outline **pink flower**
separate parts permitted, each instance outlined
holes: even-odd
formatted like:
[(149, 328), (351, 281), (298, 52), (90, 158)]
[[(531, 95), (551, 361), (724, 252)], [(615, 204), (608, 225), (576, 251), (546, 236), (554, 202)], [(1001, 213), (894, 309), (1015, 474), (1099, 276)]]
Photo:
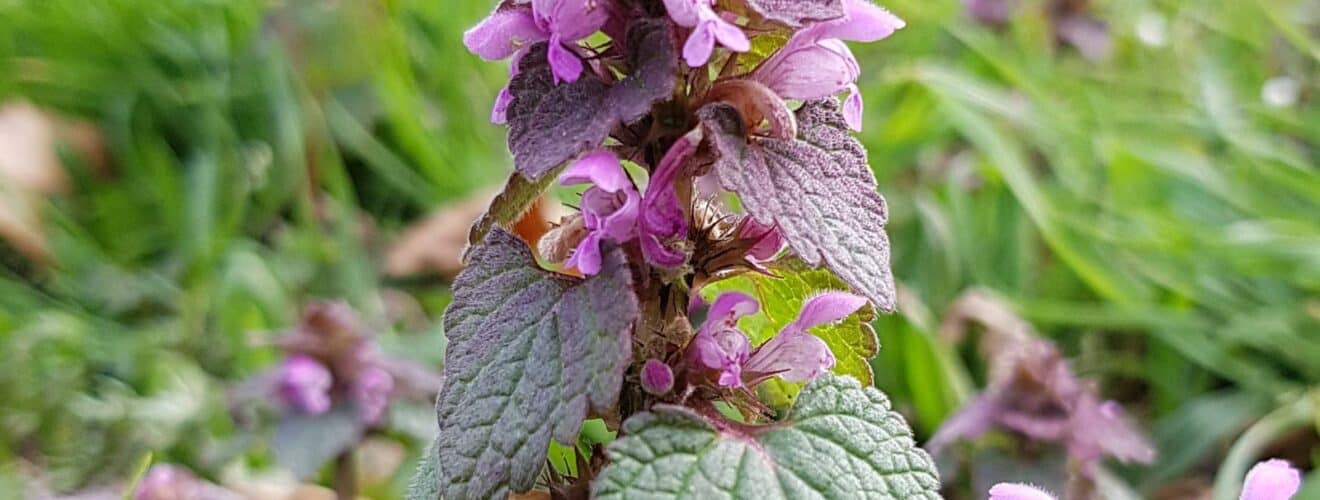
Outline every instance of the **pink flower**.
[(851, 128), (860, 131), (863, 107), (862, 98), (855, 84), (860, 75), (860, 65), (844, 41), (870, 42), (882, 39), (905, 26), (903, 21), (882, 8), (863, 0), (845, 0), (846, 15), (842, 18), (815, 24), (794, 34), (787, 44), (758, 67), (750, 77), (787, 99), (812, 100), (834, 95), (846, 91), (850, 92), (844, 107), (845, 119)]
[(665, 0), (666, 8), (670, 16), (677, 24), (694, 29), (683, 46), (684, 59), (690, 67), (699, 67), (708, 63), (716, 42), (735, 52), (745, 52), (751, 49), (750, 41), (739, 27), (716, 13), (713, 8), (713, 0)]
[(662, 395), (667, 393), (673, 388), (674, 382), (674, 376), (671, 368), (664, 363), (656, 359), (648, 359), (643, 366), (641, 373), (641, 383), (645, 391), (653, 395)]
[(707, 317), (690, 344), (687, 351), (688, 360), (691, 365), (704, 371), (713, 371), (717, 373), (716, 380), (721, 387), (740, 387), (742, 383), (742, 365), (748, 360), (750, 345), (745, 334), (736, 328), (736, 322), (742, 316), (753, 314), (759, 310), (759, 303), (752, 297), (739, 292), (725, 292), (716, 298), (708, 313)]
[(588, 37), (601, 29), (609, 18), (611, 6), (607, 0), (533, 0), (530, 6), (501, 4), (492, 14), (464, 34), (464, 42), (470, 51), (487, 60), (497, 60), (507, 58), (536, 42), (549, 40), (548, 57), (556, 83), (577, 81), (583, 69), (582, 60), (572, 47), (580, 40)]
[(652, 174), (643, 197), (639, 223), (642, 250), (647, 261), (660, 267), (673, 268), (680, 266), (686, 261), (687, 255), (682, 249), (674, 248), (671, 242), (686, 240), (688, 228), (675, 186), (680, 173), (695, 153), (702, 140), (701, 128), (697, 128), (683, 136), (671, 146)]
[(1240, 500), (1290, 500), (1300, 488), (1301, 479), (1300, 472), (1287, 461), (1279, 459), (1271, 459), (1257, 463), (1252, 467), (1246, 476)]
[(166, 464), (160, 464), (152, 467), (139, 483), (134, 493), (134, 500), (183, 500), (199, 498), (203, 488), (198, 479), (190, 472), (181, 468)]
[(295, 355), (286, 359), (279, 369), (277, 377), (277, 388), (280, 399), (288, 405), (302, 412), (314, 415), (323, 413), (329, 410), (331, 406), (330, 390), (333, 382), (331, 372), (323, 364), (306, 355)]
[(989, 491), (990, 496), (988, 500), (1055, 500), (1054, 496), (1038, 488), (1028, 485), (1016, 483), (997, 483)]
[(638, 213), (641, 198), (616, 157), (608, 150), (597, 150), (582, 157), (569, 167), (558, 179), (562, 185), (594, 184), (582, 194), (580, 208), (587, 233), (566, 263), (567, 267), (575, 267), (585, 275), (594, 275), (600, 271), (601, 261), (600, 244), (605, 240), (620, 242), (626, 241), (635, 236)]
[(767, 261), (773, 259), (782, 249), (784, 245), (783, 235), (776, 226), (763, 224), (757, 221), (752, 216), (746, 216), (738, 229), (737, 237), (742, 240), (755, 241), (747, 253), (748, 257), (760, 261)]
[(360, 373), (350, 389), (349, 396), (358, 405), (361, 422), (371, 425), (379, 422), (388, 406), (394, 386), (394, 379), (387, 371), (378, 366), (368, 366)]
[(843, 292), (826, 292), (810, 299), (805, 303), (797, 318), (786, 326), (773, 338), (758, 348), (750, 357), (744, 368), (748, 373), (760, 377), (776, 374), (785, 381), (800, 382), (812, 380), (835, 365), (836, 360), (825, 342), (807, 331), (811, 327), (841, 321), (867, 304), (866, 298)]
[(717, 298), (701, 328), (688, 348), (689, 361), (698, 369), (718, 372), (717, 383), (723, 387), (753, 386), (773, 376), (778, 376), (788, 382), (810, 381), (835, 365), (835, 359), (826, 343), (817, 337), (807, 332), (809, 328), (842, 320), (868, 303), (865, 298), (842, 292), (827, 292), (808, 300), (795, 320), (787, 325), (773, 338), (751, 353), (746, 335), (736, 328), (737, 318), (756, 312), (759, 308), (757, 301), (750, 296), (737, 292), (725, 292)]

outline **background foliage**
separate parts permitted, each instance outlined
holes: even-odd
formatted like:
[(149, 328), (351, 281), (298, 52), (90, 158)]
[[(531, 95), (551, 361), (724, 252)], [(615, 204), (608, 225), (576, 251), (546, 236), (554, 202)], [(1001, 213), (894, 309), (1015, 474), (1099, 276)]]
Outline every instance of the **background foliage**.
[[(269, 431), (227, 408), (226, 388), (267, 369), (279, 355), (268, 341), (295, 321), (299, 305), (312, 298), (346, 298), (377, 327), (384, 348), (436, 366), (444, 351), (437, 321), (449, 294), (441, 278), (387, 279), (380, 272), (382, 251), (412, 222), (503, 179), (510, 168), (501, 129), (486, 124), (491, 101), (508, 75), (464, 51), (460, 34), (489, 10), (488, 2), (382, 1), (0, 1), (0, 101), (25, 100), (52, 112), (88, 120), (101, 131), (110, 173), (61, 148), (71, 188), (39, 202), (51, 264), (35, 264), (0, 241), (0, 492), (40, 474), (55, 490), (72, 490), (128, 477), (149, 450), (157, 461), (181, 462), (214, 479), (270, 465)], [(971, 347), (947, 345), (936, 336), (943, 309), (968, 287), (992, 289), (1062, 347), (1080, 373), (1098, 380), (1151, 430), (1162, 457), (1156, 466), (1123, 472), (1146, 495), (1177, 479), (1209, 480), (1230, 444), (1252, 421), (1320, 384), (1320, 64), (1320, 5), (1304, 0), (1096, 1), (1095, 13), (1109, 22), (1115, 50), (1107, 61), (1092, 62), (1055, 45), (1042, 1), (1025, 1), (1019, 19), (999, 30), (973, 24), (956, 1), (892, 0), (885, 5), (908, 21), (908, 27), (883, 43), (858, 46), (868, 104), (864, 141), (890, 209), (895, 272), (904, 290), (903, 313), (875, 320), (881, 350), (871, 363), (878, 383), (923, 439), (980, 384), (983, 365)], [(417, 455), (434, 430), (428, 401), (394, 405), (388, 435)], [(1297, 102), (1278, 108), (1261, 99), (1265, 82), (1282, 75), (1301, 84)], [(1317, 438), (1308, 430), (1271, 449), (1303, 465), (1314, 463)], [(397, 497), (407, 479), (407, 464), (369, 494)]]

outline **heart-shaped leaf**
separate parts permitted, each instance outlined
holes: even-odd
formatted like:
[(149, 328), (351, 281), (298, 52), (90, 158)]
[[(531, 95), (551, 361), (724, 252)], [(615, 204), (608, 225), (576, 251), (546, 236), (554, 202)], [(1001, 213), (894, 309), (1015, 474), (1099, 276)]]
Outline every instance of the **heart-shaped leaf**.
[(802, 260), (814, 267), (824, 262), (834, 273), (883, 310), (892, 311), (896, 302), (895, 287), (889, 264), (889, 241), (884, 229), (887, 219), (887, 207), (884, 199), (876, 190), (875, 178), (868, 165), (865, 149), (850, 133), (835, 98), (806, 102), (797, 113), (799, 137), (795, 139), (751, 137), (737, 110), (723, 102), (706, 105), (698, 113), (717, 156), (715, 170), (724, 188), (737, 193), (745, 209), (760, 222), (777, 224), (788, 243)]
[(496, 227), (471, 254), (469, 266), (455, 279), (453, 301), (444, 315), (447, 344), (444, 385), (437, 402), (439, 427), (438, 462), (441, 493), (448, 499), (503, 498), (511, 491), (522, 492), (531, 489), (546, 460), (549, 439), (572, 445), (590, 407), (603, 412), (616, 402), (631, 350), (631, 325), (639, 312), (624, 252), (615, 247), (603, 253), (601, 273), (583, 280), (541, 270), (526, 245), (510, 232)]
[(749, 427), (698, 414), (687, 407), (663, 406), (631, 418), (623, 424), (624, 436), (606, 448), (612, 462), (593, 483), (594, 496), (601, 500), (632, 498), (691, 498), (822, 499), (827, 498), (938, 499), (939, 479), (931, 458), (914, 443), (910, 429), (899, 414), (891, 410), (889, 400), (875, 388), (863, 388), (855, 379), (825, 374), (805, 387), (787, 420), (769, 426)]
[(673, 91), (677, 66), (677, 57), (668, 23), (658, 19), (639, 20), (630, 28), (626, 42), (632, 74), (612, 86), (589, 71), (572, 83), (556, 83), (549, 63), (546, 43), (533, 46), (518, 64), (518, 72), (511, 80), (509, 90), (513, 98), (506, 113), (509, 125), (508, 145), (514, 156), (516, 171), (529, 179), (538, 179), (582, 152), (599, 147), (615, 126), (632, 122), (648, 113), (653, 102), (670, 97)]

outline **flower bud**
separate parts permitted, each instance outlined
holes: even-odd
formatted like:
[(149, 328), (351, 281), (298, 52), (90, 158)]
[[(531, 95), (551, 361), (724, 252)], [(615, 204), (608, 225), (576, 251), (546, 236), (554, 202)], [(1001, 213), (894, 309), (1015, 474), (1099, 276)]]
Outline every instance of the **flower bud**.
[(641, 372), (641, 383), (645, 391), (653, 395), (659, 396), (667, 393), (673, 388), (674, 382), (674, 375), (670, 367), (661, 361), (654, 359), (648, 359), (644, 365)]

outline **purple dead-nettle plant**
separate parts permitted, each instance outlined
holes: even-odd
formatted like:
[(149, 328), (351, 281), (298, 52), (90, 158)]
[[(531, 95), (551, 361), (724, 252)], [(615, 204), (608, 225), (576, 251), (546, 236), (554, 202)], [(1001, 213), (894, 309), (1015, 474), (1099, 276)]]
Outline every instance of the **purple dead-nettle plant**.
[[(472, 52), (488, 60), (512, 59), (511, 80), (494, 102), (492, 122), (506, 124), (515, 171), (488, 211), (472, 228), (465, 270), (457, 277), (443, 323), (447, 338), (445, 384), (437, 399), (439, 434), (412, 487), (412, 498), (498, 498), (535, 489), (560, 497), (938, 498), (939, 481), (929, 456), (914, 445), (911, 430), (871, 382), (867, 358), (876, 352), (872, 314), (896, 307), (885, 225), (888, 213), (861, 145), (849, 132), (863, 126), (863, 104), (857, 85), (862, 69), (846, 43), (879, 41), (903, 27), (903, 20), (867, 0), (504, 0), (463, 39)], [(580, 191), (578, 210), (536, 242), (524, 242), (506, 230), (546, 188), (555, 183)], [(619, 437), (606, 443), (580, 432), (588, 419), (598, 419)], [(576, 467), (548, 460), (551, 439), (572, 450)], [(317, 374), (307, 372), (303, 385), (319, 390)], [(321, 403), (294, 390), (304, 407)]]
[(440, 386), (439, 375), (413, 361), (385, 355), (377, 346), (372, 329), (347, 303), (325, 301), (309, 303), (304, 309), (298, 323), (278, 338), (277, 345), (283, 353), (282, 359), (268, 372), (231, 389), (231, 403), (236, 410), (251, 406), (255, 402), (274, 402), (263, 406), (273, 406), (278, 419), (273, 439), (273, 451), (278, 462), (300, 479), (311, 478), (325, 465), (336, 459), (346, 460), (363, 437), (386, 429), (388, 411), (392, 402), (401, 398), (420, 400), (431, 397)]

